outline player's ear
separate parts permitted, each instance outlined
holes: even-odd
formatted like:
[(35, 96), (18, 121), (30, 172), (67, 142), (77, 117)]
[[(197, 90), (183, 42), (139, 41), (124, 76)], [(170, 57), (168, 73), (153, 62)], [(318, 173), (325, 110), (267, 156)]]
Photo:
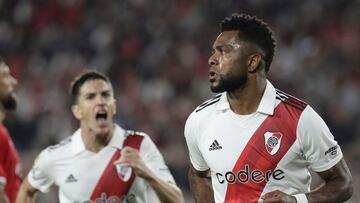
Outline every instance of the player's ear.
[(252, 73), (256, 71), (260, 66), (261, 65), (262, 55), (258, 53), (257, 53), (250, 55), (248, 62), (248, 71)]
[(76, 119), (81, 120), (82, 118), (82, 112), (78, 105), (76, 104), (74, 105), (72, 105), (72, 112), (74, 116)]

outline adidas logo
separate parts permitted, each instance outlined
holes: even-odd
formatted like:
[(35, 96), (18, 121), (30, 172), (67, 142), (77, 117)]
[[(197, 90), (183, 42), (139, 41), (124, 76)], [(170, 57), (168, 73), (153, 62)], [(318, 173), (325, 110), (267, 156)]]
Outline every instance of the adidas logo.
[(77, 182), (77, 179), (72, 175), (74, 174), (70, 174), (65, 181), (65, 183), (68, 183)]
[(214, 141), (209, 148), (209, 151), (217, 150), (222, 149), (222, 146), (217, 142), (219, 141), (215, 140)]

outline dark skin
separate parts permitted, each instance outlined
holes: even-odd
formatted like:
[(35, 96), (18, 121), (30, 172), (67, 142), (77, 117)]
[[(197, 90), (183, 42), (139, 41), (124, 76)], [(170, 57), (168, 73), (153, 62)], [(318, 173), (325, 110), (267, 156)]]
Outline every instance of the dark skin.
[[(326, 183), (315, 190), (311, 192), (306, 194), (309, 203), (334, 203), (346, 201), (351, 195), (353, 191), (352, 186), (351, 188), (352, 182), (350, 172), (348, 168), (344, 159), (343, 158), (340, 162), (330, 169), (326, 171), (317, 173)], [(295, 198), (277, 190), (266, 194), (262, 198), (264, 199), (264, 203), (297, 203)]]
[(213, 190), (211, 184), (210, 170), (204, 171), (198, 171), (193, 168), (191, 164), (190, 163), (190, 168), (188, 174), (188, 176), (190, 184), (190, 189), (196, 201), (196, 202), (203, 203), (211, 203), (215, 202), (214, 199)]
[[(247, 79), (246, 83), (238, 88), (227, 92), (228, 100), (232, 111), (238, 114), (244, 115), (254, 113), (259, 105), (266, 86), (265, 64), (263, 58), (264, 54), (257, 46), (247, 42), (241, 41), (238, 36), (238, 31), (225, 31), (218, 36), (213, 46), (213, 54), (209, 59), (210, 68), (209, 73), (209, 79), (212, 90), (221, 89), (221, 78), (225, 78), (230, 74), (236, 75), (240, 77), (245, 75)], [(318, 172), (319, 176), (325, 181), (325, 184), (314, 190), (306, 194), (309, 203), (324, 203), (341, 202), (345, 201), (351, 197), (353, 190), (351, 175), (344, 158), (340, 162), (328, 170), (322, 172)], [(197, 203), (205, 203), (214, 202), (213, 197), (213, 193), (208, 176), (209, 171), (198, 171), (190, 166), (189, 175), (191, 189)], [(277, 190), (268, 193), (262, 196), (264, 203), (297, 203), (296, 199), (292, 196)]]

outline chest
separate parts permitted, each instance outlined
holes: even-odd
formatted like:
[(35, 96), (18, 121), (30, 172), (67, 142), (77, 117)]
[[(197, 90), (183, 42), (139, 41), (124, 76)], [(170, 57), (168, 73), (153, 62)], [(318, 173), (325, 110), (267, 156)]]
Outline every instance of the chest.
[(200, 138), (198, 141), (200, 150), (205, 160), (212, 172), (224, 172), (231, 171), (236, 167), (244, 167), (248, 164), (254, 168), (263, 165), (264, 160), (267, 165), (276, 165), (287, 152), (287, 157), (296, 156), (298, 152), (294, 150), (287, 151), (296, 140), (296, 128), (293, 128), (286, 123), (275, 117), (271, 117), (261, 114), (257, 114), (244, 118), (237, 117), (229, 113), (225, 113), (209, 119), (202, 129)]
[[(119, 174), (111, 172), (112, 168), (116, 169), (113, 164), (116, 151), (114, 148), (107, 148), (96, 154), (89, 152), (83, 152), (73, 157), (57, 161), (52, 172), (52, 176), (55, 180), (55, 184), (58, 185), (61, 195), (66, 199), (82, 201), (88, 200), (97, 189), (104, 192), (104, 194), (100, 194), (100, 197), (105, 199), (118, 198), (106, 195), (111, 194), (112, 189), (111, 185), (120, 180)], [(99, 189), (99, 182), (102, 182), (101, 187)]]

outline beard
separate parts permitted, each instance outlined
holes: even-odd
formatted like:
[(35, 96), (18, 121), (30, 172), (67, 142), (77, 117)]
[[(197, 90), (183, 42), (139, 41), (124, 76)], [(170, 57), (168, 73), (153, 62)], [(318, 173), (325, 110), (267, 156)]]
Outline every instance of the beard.
[(246, 74), (242, 74), (244, 75), (237, 75), (229, 76), (219, 75), (219, 81), (217, 85), (211, 85), (210, 89), (211, 87), (212, 92), (216, 93), (227, 92), (232, 92), (238, 89), (241, 89), (245, 87), (247, 83), (248, 78)]
[(12, 93), (8, 95), (4, 98), (3, 98), (1, 102), (4, 109), (8, 111), (11, 111), (16, 109), (17, 105), (17, 101), (16, 96)]

